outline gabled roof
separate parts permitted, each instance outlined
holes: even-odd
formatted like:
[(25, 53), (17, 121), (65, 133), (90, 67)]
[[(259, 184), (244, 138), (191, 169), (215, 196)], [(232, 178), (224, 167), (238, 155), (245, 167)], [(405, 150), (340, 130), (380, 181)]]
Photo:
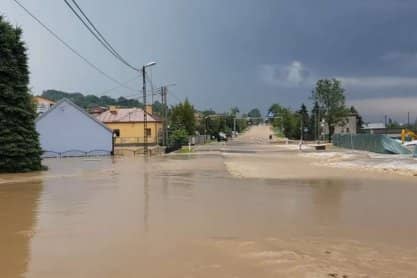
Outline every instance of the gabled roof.
[[(97, 116), (97, 120), (98, 120), (105, 123), (122, 122), (144, 122), (144, 110), (139, 108), (118, 108), (114, 110), (109, 110), (104, 112)], [(152, 114), (147, 113), (147, 122), (161, 122), (161, 119), (155, 115), (150, 115)]]
[(114, 132), (113, 131), (101, 122), (94, 117), (89, 114), (82, 108), (78, 106), (70, 100), (66, 98), (62, 98), (62, 99), (57, 102), (57, 103), (44, 113), (43, 113), (36, 118), (35, 123), (39, 122), (42, 119), (46, 117), (53, 111), (58, 108), (61, 104), (66, 103), (70, 105), (98, 124), (110, 132)]

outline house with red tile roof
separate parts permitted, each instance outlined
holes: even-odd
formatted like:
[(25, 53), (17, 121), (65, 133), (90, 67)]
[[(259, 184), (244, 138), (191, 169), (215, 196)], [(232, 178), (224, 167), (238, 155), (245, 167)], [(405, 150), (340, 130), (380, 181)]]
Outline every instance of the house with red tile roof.
[[(138, 108), (123, 108), (111, 107), (106, 111), (95, 117), (115, 132), (118, 136), (116, 139), (116, 144), (121, 145), (143, 145), (145, 141), (145, 137), (146, 135), (148, 144), (154, 145), (158, 143), (159, 136), (162, 135), (162, 119), (152, 113), (152, 106), (149, 105), (145, 110)], [(146, 114), (147, 120), (146, 131), (145, 129), (145, 112)]]

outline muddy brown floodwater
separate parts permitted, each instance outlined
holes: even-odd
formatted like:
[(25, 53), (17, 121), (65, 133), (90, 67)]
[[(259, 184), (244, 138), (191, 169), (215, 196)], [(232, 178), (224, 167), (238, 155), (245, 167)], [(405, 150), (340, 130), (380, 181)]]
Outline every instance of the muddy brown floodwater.
[(130, 158), (87, 160), (79, 158), (46, 161), (51, 170), (40, 174), (0, 175), (0, 277), (211, 277), (417, 277), (417, 179), (379, 177), (369, 174), (358, 175), (351, 171), (344, 175), (318, 178), (303, 178), (267, 179), (234, 177), (226, 170), (225, 163), (236, 158), (214, 155), (201, 155), (157, 157), (146, 160), (142, 157)]

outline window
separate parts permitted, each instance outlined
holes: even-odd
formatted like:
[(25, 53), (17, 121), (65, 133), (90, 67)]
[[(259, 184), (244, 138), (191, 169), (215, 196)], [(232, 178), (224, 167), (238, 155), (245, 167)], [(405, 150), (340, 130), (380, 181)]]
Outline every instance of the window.
[(120, 129), (115, 129), (114, 128), (113, 133), (115, 136), (116, 137), (120, 137)]
[(145, 131), (145, 135), (148, 137), (152, 136), (151, 135), (151, 128), (147, 128)]

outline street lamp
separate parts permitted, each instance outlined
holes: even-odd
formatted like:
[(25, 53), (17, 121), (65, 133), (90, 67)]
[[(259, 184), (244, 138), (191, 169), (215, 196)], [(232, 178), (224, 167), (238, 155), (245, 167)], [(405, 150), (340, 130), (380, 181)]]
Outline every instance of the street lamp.
[(153, 62), (150, 62), (144, 65), (143, 67), (146, 67), (144, 68), (150, 67), (156, 65), (156, 62), (152, 61)]
[(142, 73), (143, 85), (142, 92), (143, 90), (143, 95), (144, 115), (144, 127), (143, 131), (144, 137), (144, 155), (146, 155), (148, 154), (147, 135), (147, 115), (146, 108), (147, 104), (146, 95), (146, 68), (156, 65), (156, 62), (150, 62), (142, 66)]

